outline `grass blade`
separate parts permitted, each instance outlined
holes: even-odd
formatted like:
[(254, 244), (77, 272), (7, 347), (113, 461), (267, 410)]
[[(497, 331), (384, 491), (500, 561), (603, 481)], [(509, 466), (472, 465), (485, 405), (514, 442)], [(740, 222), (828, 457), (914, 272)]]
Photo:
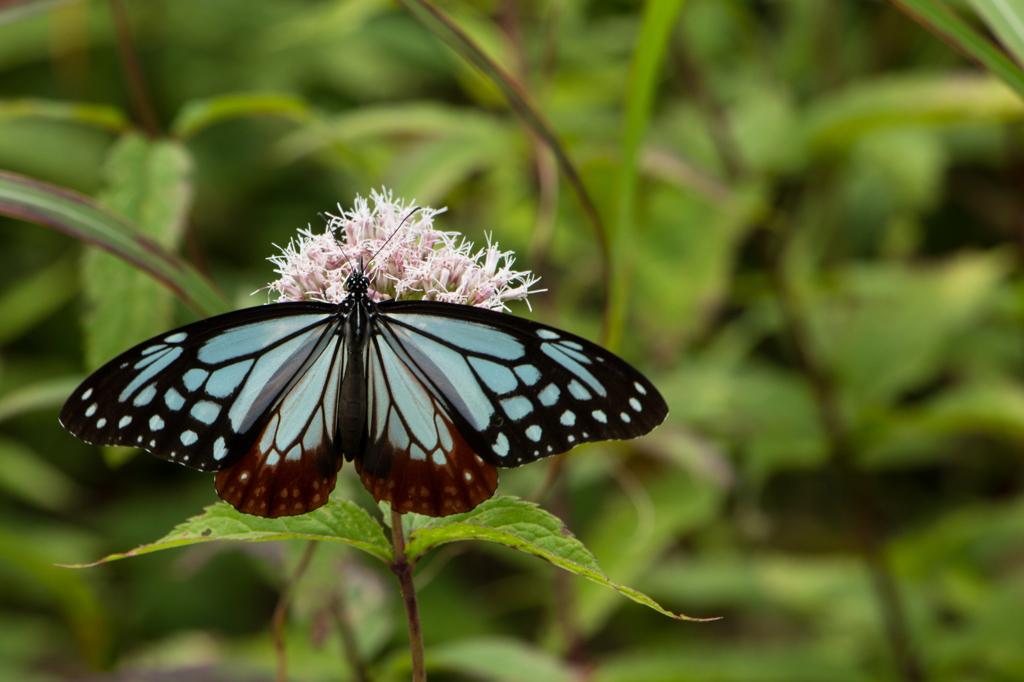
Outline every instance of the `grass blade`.
[(657, 81), (672, 32), (684, 0), (651, 0), (645, 5), (641, 27), (633, 57), (627, 94), (622, 153), (618, 183), (618, 206), (616, 223), (611, 238), (611, 294), (606, 303), (605, 326), (605, 342), (608, 348), (614, 351), (620, 346), (624, 327), (635, 240), (634, 236), (635, 202), (639, 151), (651, 116)]
[(555, 155), (562, 170), (577, 196), (585, 214), (594, 231), (602, 253), (603, 280), (608, 291), (608, 236), (596, 208), (566, 151), (552, 128), (538, 108), (515, 79), (488, 56), (448, 17), (437, 8), (425, 0), (398, 0), (399, 4), (429, 30), (440, 38), (457, 53), (479, 69), (505, 95), (513, 109), (533, 132), (545, 142)]
[(920, 24), (941, 38), (963, 54), (1004, 81), (1024, 98), (1024, 72), (997, 47), (980, 35), (946, 7), (933, 0), (891, 0), (894, 4)]
[(83, 241), (97, 246), (133, 264), (167, 286), (197, 312), (205, 316), (231, 311), (231, 307), (224, 297), (203, 277), (190, 266), (165, 250), (121, 217), (104, 209), (93, 200), (76, 192), (6, 171), (0, 171), (0, 214), (57, 229)]

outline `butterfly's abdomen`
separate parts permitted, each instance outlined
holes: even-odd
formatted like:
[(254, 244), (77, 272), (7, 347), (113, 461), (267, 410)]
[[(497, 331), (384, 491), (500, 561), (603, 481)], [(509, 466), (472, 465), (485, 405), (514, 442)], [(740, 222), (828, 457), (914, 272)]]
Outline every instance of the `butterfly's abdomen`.
[(350, 461), (357, 456), (361, 445), (366, 422), (367, 398), (366, 367), (366, 353), (369, 328), (369, 319), (363, 307), (356, 305), (347, 319), (344, 331), (345, 339), (345, 361), (343, 378), (338, 406), (338, 420), (341, 448), (346, 459)]

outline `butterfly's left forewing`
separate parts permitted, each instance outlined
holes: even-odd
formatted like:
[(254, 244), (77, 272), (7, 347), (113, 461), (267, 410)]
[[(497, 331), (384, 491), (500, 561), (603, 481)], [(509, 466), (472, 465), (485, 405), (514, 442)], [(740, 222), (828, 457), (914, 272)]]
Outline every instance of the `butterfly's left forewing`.
[(60, 413), (60, 422), (75, 435), (93, 444), (137, 446), (163, 458), (205, 471), (221, 470), (241, 458), (266, 421), (268, 408), (310, 358), (330, 325), (336, 306), (316, 303), (293, 303), (245, 309), (176, 329), (130, 349), (90, 376), (70, 397)]

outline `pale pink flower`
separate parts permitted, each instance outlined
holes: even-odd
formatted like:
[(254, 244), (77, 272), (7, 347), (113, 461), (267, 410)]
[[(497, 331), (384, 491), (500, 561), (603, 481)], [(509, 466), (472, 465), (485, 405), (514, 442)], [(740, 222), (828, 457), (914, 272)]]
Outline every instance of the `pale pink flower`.
[(415, 211), (401, 199), (394, 200), (390, 191), (384, 189), (380, 192), (371, 191), (372, 211), (367, 200), (357, 196), (353, 211), (344, 211), (339, 204), (340, 216), (327, 215), (329, 221), (323, 234), (303, 229), (279, 255), (270, 259), (281, 277), (267, 288), (278, 293), (277, 302), (309, 300), (339, 303), (348, 295), (343, 286), (349, 274), (362, 262), (370, 282), (369, 297), (378, 302), (389, 298), (444, 301), (506, 311), (506, 301), (525, 300), (538, 279), (529, 272), (511, 270), (514, 260), (512, 252), (502, 252), (489, 238), (487, 248), (475, 252), (472, 244), (454, 232), (441, 232), (433, 228), (433, 218), (444, 211), (425, 207)]

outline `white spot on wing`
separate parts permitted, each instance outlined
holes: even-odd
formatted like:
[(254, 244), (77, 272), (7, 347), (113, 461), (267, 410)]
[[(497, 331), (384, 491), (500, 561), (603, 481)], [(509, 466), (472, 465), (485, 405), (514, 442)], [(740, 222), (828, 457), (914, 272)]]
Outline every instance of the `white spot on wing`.
[(480, 358), (470, 357), (469, 362), (486, 386), (499, 395), (510, 393), (517, 388), (518, 382), (512, 371), (505, 366)]
[(605, 413), (601, 410), (596, 410), (592, 412), (592, 416), (598, 421), (602, 423), (607, 423), (607, 417)]
[(642, 408), (641, 404), (635, 397), (631, 397), (629, 400), (630, 405), (635, 411), (640, 412)]
[(565, 426), (572, 426), (575, 424), (576, 418), (575, 414), (571, 410), (567, 410), (560, 416), (560, 423)]
[(205, 369), (194, 368), (187, 371), (182, 377), (186, 389), (191, 392), (196, 390), (201, 387), (209, 374)]
[(199, 401), (190, 409), (190, 415), (201, 422), (209, 425), (213, 423), (217, 418), (222, 407), (216, 403), (208, 401)]
[(97, 422), (96, 424), (97, 428), (102, 428), (106, 425), (107, 421), (105, 418), (100, 418)]
[(158, 415), (153, 415), (149, 421), (149, 426), (151, 430), (156, 431), (160, 430), (164, 428), (165, 424), (162, 418)]
[(184, 332), (179, 332), (165, 338), (164, 341), (167, 343), (179, 343), (187, 338), (188, 334)]
[[(141, 355), (145, 357), (151, 355), (156, 352), (166, 350), (167, 346), (160, 344), (156, 344), (146, 348), (142, 350)], [(144, 365), (140, 362), (141, 363), (135, 365), (137, 369)]]
[(620, 412), (620, 418), (621, 418), (623, 422), (628, 423), (631, 421), (630, 417), (626, 412), (622, 412), (621, 414)]
[(98, 404), (94, 403), (88, 407), (85, 413), (85, 417), (92, 417), (96, 412), (98, 408)]
[(533, 406), (529, 399), (523, 396), (516, 396), (501, 401), (502, 408), (512, 421), (518, 421), (533, 411)]
[(538, 425), (532, 425), (527, 428), (525, 432), (527, 436), (530, 440), (534, 442), (538, 442), (541, 438), (543, 434), (542, 428)]
[(223, 459), (228, 453), (225, 440), (223, 436), (221, 436), (215, 441), (213, 449), (213, 456), (214, 460), (219, 461)]
[(642, 395), (646, 395), (648, 393), (647, 392), (643, 385), (638, 382), (634, 381), (634, 385), (638, 392)]
[(152, 401), (156, 394), (155, 384), (151, 384), (137, 394), (133, 401), (133, 405), (137, 407), (145, 406)]
[(526, 386), (532, 386), (537, 383), (541, 375), (538, 369), (533, 365), (525, 364), (514, 367), (515, 372)]
[(581, 384), (577, 380), (573, 379), (568, 386), (569, 391), (577, 400), (588, 400), (592, 398), (592, 394)]
[(265, 465), (273, 467), (279, 463), (280, 459), (279, 455), (276, 451), (272, 451), (265, 461)]
[(558, 401), (560, 394), (560, 389), (553, 383), (545, 387), (537, 397), (543, 406), (548, 407), (552, 406)]
[(180, 439), (183, 445), (190, 446), (197, 442), (198, 438), (197, 434), (191, 430), (186, 430), (180, 434)]
[(164, 401), (168, 408), (174, 411), (180, 410), (184, 404), (184, 399), (176, 389), (170, 388), (165, 392)]
[(206, 393), (213, 397), (222, 398), (228, 397), (238, 386), (254, 363), (252, 359), (233, 364), (213, 372), (206, 384)]
[(123, 428), (129, 425), (132, 421), (132, 416), (124, 416), (119, 420), (118, 425), (119, 428)]
[(537, 331), (537, 334), (540, 338), (549, 340), (556, 339), (560, 338), (559, 334), (551, 330), (545, 329), (541, 329)]
[(507, 438), (504, 433), (499, 433), (495, 442), (492, 446), (493, 451), (500, 457), (504, 457), (508, 455), (509, 449), (509, 443)]
[(94, 389), (90, 388), (89, 388), (82, 394), (81, 398), (83, 401), (88, 399), (92, 394)]
[(409, 451), (410, 453), (410, 459), (418, 461), (426, 461), (426, 454), (423, 449), (418, 446), (420, 445), (413, 443)]
[(437, 466), (444, 466), (447, 460), (443, 452), (438, 450), (433, 453), (431, 458)]

